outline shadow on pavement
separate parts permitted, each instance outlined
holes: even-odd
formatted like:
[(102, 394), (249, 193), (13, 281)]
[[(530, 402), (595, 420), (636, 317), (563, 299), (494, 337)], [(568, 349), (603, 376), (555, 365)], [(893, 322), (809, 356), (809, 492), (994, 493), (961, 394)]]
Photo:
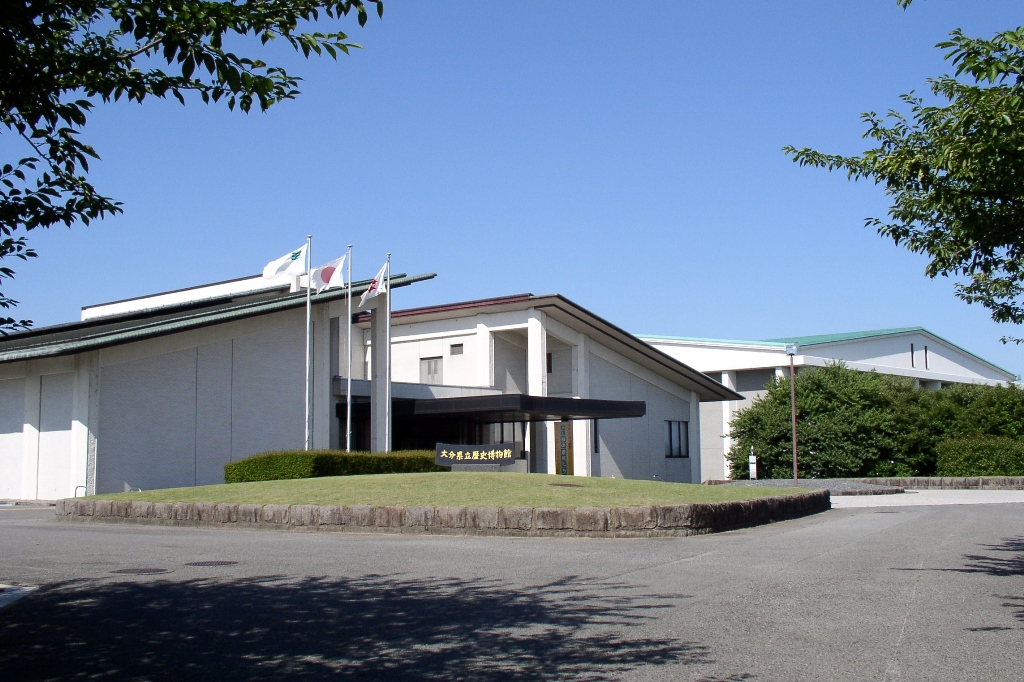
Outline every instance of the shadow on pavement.
[(0, 624), (0, 678), (13, 680), (72, 679), (216, 679), (225, 680), (353, 678), (358, 679), (479, 680), (610, 679), (639, 666), (713, 663), (705, 646), (672, 639), (643, 637), (643, 627), (679, 597), (633, 594), (622, 586), (587, 587), (570, 579), (524, 589), (493, 580), (413, 579), (372, 575), (353, 578), (259, 578), (125, 581), (89, 580), (48, 586), (4, 611)]

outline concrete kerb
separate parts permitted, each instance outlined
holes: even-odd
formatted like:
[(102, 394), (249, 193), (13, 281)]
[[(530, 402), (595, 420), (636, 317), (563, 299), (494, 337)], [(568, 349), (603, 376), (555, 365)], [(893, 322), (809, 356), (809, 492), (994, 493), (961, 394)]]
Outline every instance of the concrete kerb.
[(162, 503), (93, 499), (69, 499), (57, 501), (55, 511), (57, 521), (69, 521), (203, 527), (241, 528), (325, 532), (460, 535), (498, 535), (518, 537), (640, 537), (683, 536), (727, 531), (801, 517), (825, 511), (831, 508), (828, 490), (814, 490), (798, 494), (732, 502), (651, 506), (555, 508), (505, 507), (445, 507), (380, 505), (309, 505), (209, 503)]

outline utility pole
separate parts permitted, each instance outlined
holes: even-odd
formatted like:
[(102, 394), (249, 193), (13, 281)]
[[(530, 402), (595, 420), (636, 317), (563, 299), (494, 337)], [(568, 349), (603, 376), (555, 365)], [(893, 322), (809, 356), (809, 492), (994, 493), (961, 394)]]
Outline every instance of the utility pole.
[(795, 372), (794, 357), (798, 350), (798, 344), (786, 344), (786, 353), (789, 357), (790, 363), (791, 408), (792, 430), (793, 472), (793, 484), (795, 487), (799, 485), (798, 481), (797, 426), (797, 414), (795, 384)]

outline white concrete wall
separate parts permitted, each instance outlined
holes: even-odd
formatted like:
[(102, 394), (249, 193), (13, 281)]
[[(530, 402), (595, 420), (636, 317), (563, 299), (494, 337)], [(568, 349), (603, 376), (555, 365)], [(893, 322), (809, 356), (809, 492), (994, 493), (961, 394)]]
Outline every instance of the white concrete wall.
[[(223, 465), (268, 450), (302, 448), (304, 439), (304, 390), (305, 346), (304, 311), (300, 310), (155, 339), (103, 351), (100, 373), (98, 435), (96, 449), (96, 493), (123, 491), (125, 484), (145, 489), (223, 483)], [(314, 423), (314, 447), (327, 447), (329, 428), (322, 417)], [(326, 317), (318, 314), (314, 320), (314, 335), (327, 336)], [(316, 376), (329, 386), (329, 379), (322, 370)]]
[(493, 334), (494, 387), (507, 394), (525, 394), (527, 390), (527, 354), (526, 339), (516, 333)]
[[(680, 396), (685, 389), (668, 390), (666, 386), (640, 375), (636, 368), (623, 367), (628, 361), (613, 362), (608, 350), (603, 353), (592, 353), (589, 359), (590, 397), (596, 399), (619, 400), (641, 400), (647, 403), (647, 416), (634, 419), (602, 420), (600, 424), (600, 457), (594, 467), (594, 474), (606, 477), (691, 482), (691, 460), (699, 449), (699, 424), (692, 424), (690, 402)], [(690, 421), (690, 458), (674, 460), (665, 457), (665, 420)]]

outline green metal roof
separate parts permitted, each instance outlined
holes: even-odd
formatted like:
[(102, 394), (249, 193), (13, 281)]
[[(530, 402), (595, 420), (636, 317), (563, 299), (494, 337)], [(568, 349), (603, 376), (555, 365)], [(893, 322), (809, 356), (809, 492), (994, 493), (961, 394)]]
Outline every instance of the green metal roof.
[(1016, 380), (1020, 380), (1020, 375), (993, 363), (950, 341), (920, 326), (830, 334), (788, 337), (757, 341), (751, 340), (733, 340), (691, 337), (651, 335), (640, 334), (636, 335), (643, 339), (656, 339), (729, 345), (764, 346), (782, 348), (791, 343), (797, 344), (801, 347), (853, 341), (911, 333), (923, 333), (992, 368), (1004, 373)]
[[(198, 312), (190, 311), (153, 321), (130, 314), (128, 324), (124, 324), (124, 317), (114, 318), (122, 323), (114, 328), (95, 330), (90, 324), (69, 330), (69, 324), (35, 330), (29, 338), (13, 336), (8, 339), (0, 339), (0, 363), (5, 363), (84, 352), (190, 330), (231, 321), (273, 313), (304, 306), (307, 294), (303, 291), (273, 299), (247, 303)], [(344, 299), (348, 289), (335, 289), (313, 295), (313, 303), (318, 304)], [(436, 273), (395, 277), (390, 282), (391, 287), (399, 287), (434, 278)], [(353, 283), (352, 297), (360, 296), (368, 287), (368, 283)]]
[(907, 327), (901, 328), (817, 335), (790, 337), (766, 340), (766, 342), (783, 344), (794, 343), (804, 346), (824, 344), (857, 340), (915, 332), (924, 332), (933, 335), (922, 327)]

